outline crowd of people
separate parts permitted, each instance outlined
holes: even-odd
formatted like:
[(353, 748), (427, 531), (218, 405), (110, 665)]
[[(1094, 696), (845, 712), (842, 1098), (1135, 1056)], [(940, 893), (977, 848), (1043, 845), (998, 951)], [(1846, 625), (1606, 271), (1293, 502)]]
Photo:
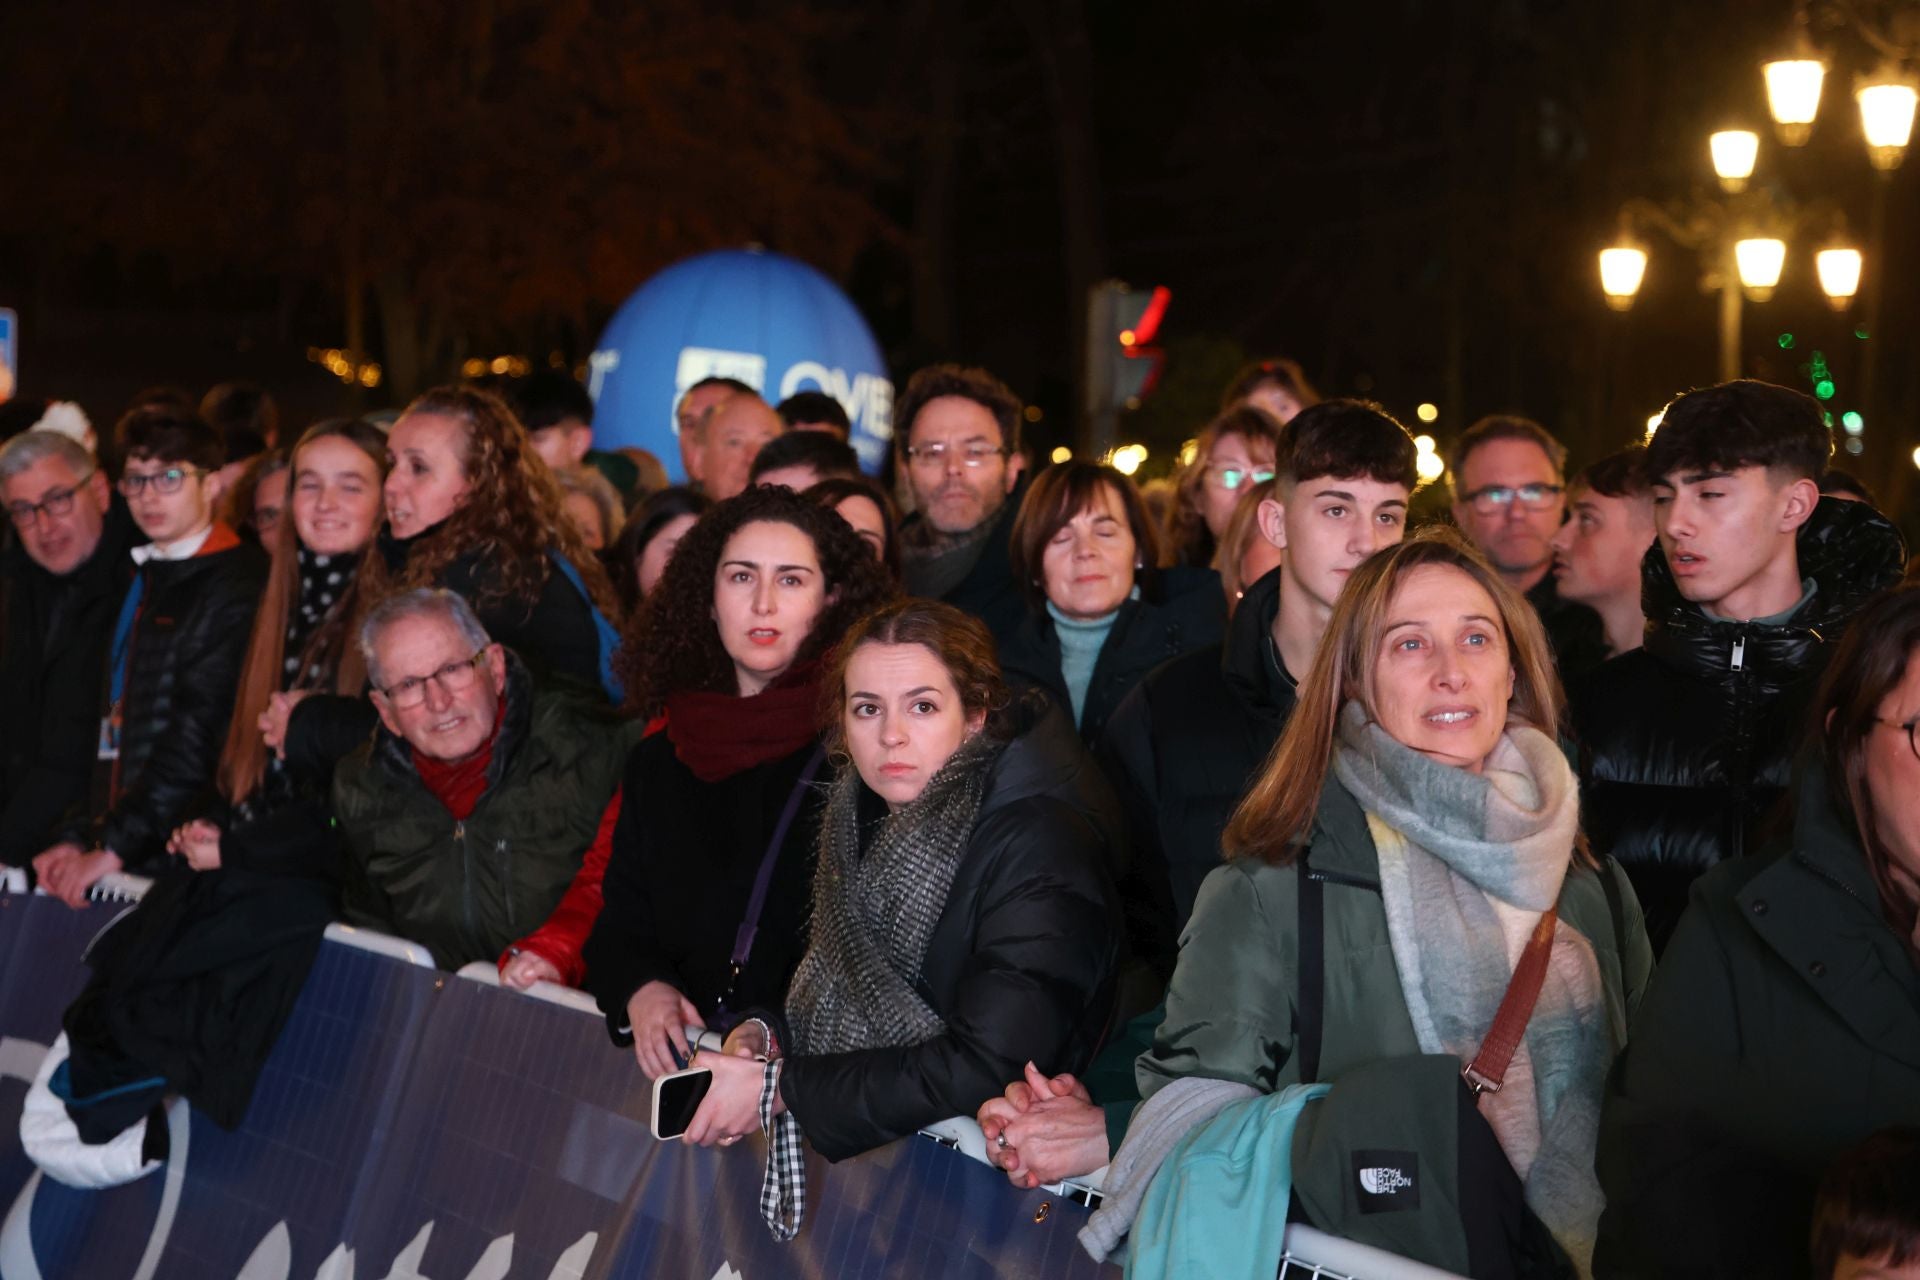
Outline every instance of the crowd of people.
[[(956, 1115), (977, 1116), (995, 1164), (1022, 1188), (1105, 1172), (1105, 1202), (1081, 1236), (1097, 1258), (1131, 1240), (1136, 1267), (1196, 1246), (1228, 1256), (1259, 1241), (1219, 1216), (1252, 1186), (1316, 1225), (1479, 1275), (1849, 1274), (1920, 1263), (1917, 1197), (1892, 1194), (1920, 1145), (1920, 605), (1897, 528), (1840, 472), (1818, 402), (1782, 387), (1740, 380), (1679, 395), (1650, 439), (1569, 473), (1567, 450), (1537, 421), (1490, 416), (1460, 433), (1445, 461), (1451, 520), (1410, 529), (1419, 455), (1408, 431), (1377, 403), (1319, 397), (1293, 361), (1264, 360), (1237, 378), (1176, 477), (1154, 487), (1087, 459), (1033, 466), (1019, 396), (985, 370), (938, 364), (905, 384), (884, 477), (862, 475), (842, 406), (817, 391), (772, 406), (744, 382), (706, 378), (677, 403), (680, 486), (650, 454), (595, 449), (591, 399), (565, 376), (427, 391), (389, 422), (321, 420), (284, 447), (273, 399), (255, 387), (143, 393), (102, 440), (71, 406), (53, 406), (0, 447), (9, 539), (0, 563), (0, 861), (76, 908), (114, 871), (154, 878), (71, 1013), (73, 1113), (84, 1142), (112, 1140), (170, 1089), (235, 1122), (329, 918), (412, 939), (444, 967), (493, 962), (507, 984), (584, 987), (647, 1077), (702, 1065), (713, 1079), (685, 1137), (724, 1146), (765, 1134), (768, 1226), (789, 1237), (805, 1219), (803, 1143), (838, 1161)], [(1423, 1151), (1463, 1185), (1401, 1203), (1402, 1182), (1345, 1178), (1381, 1152)], [(153, 1049), (218, 1029), (192, 1076), (125, 1085)], [(1206, 1160), (1255, 1148), (1237, 1190)], [(222, 964), (274, 978), (208, 989)], [(202, 938), (193, 966), (173, 959), (166, 939)]]

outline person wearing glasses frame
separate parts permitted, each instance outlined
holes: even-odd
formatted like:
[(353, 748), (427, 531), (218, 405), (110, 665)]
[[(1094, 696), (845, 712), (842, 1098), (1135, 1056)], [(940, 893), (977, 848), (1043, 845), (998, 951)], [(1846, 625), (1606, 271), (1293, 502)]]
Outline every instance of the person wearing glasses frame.
[[(1881, 595), (1852, 620), (1806, 716), (1791, 828), (1764, 852), (1725, 861), (1699, 878), (1637, 1015), (1603, 1115), (1598, 1170), (1608, 1201), (1600, 1232), (1605, 1275), (1775, 1275), (1800, 1268), (1821, 1173), (1866, 1134), (1920, 1123), (1920, 881), (1920, 591), (1908, 585)], [(1864, 1268), (1851, 1275), (1894, 1275), (1897, 1269)]]
[(915, 510), (901, 525), (899, 541), (906, 593), (944, 601), (985, 621), (1002, 644), (1026, 617), (1009, 550), (1013, 517), (1019, 506), (1023, 460), (1020, 452), (1021, 400), (988, 371), (948, 364), (931, 366), (914, 373), (896, 404), (898, 465), (904, 472)]
[(0, 447), (0, 492), (15, 539), (0, 556), (0, 700), (10, 732), (0, 736), (0, 864), (24, 866), (48, 845), (51, 830), (67, 808), (84, 802), (95, 758), (97, 722), (109, 635), (133, 568), (128, 553), (137, 535), (124, 504), (114, 502), (108, 479), (88, 449), (62, 433), (32, 429)]
[(173, 404), (147, 404), (130, 412), (115, 429), (126, 460), (117, 486), (147, 542), (132, 549), (133, 579), (110, 621), (104, 696), (97, 712), (93, 791), (106, 801), (72, 808), (32, 864), (43, 887), (75, 908), (85, 906), (88, 892), (101, 876), (121, 869), (149, 875), (166, 865), (165, 841), (213, 781), (258, 600), (266, 583), (267, 557), (215, 517), (224, 447), (214, 430), (192, 410)]
[(1174, 502), (1167, 518), (1163, 561), (1167, 566), (1210, 567), (1241, 497), (1251, 487), (1273, 479), (1275, 450), (1283, 424), (1266, 410), (1250, 404), (1234, 404), (1208, 424), (1197, 439), (1195, 457), (1178, 479)]
[(1605, 623), (1593, 608), (1561, 598), (1553, 573), (1553, 541), (1566, 518), (1565, 447), (1537, 423), (1522, 417), (1497, 415), (1475, 421), (1456, 442), (1448, 466), (1454, 521), (1510, 585), (1523, 592), (1543, 622), (1563, 682), (1573, 683), (1606, 659)]

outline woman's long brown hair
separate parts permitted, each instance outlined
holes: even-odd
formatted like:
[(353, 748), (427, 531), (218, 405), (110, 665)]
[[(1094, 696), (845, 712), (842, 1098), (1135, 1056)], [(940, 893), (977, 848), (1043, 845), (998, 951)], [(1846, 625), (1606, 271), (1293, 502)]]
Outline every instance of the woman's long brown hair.
[[(1260, 775), (1230, 820), (1222, 842), (1228, 858), (1255, 857), (1276, 865), (1290, 865), (1309, 838), (1333, 755), (1341, 710), (1350, 699), (1374, 711), (1373, 667), (1395, 589), (1410, 572), (1426, 566), (1455, 567), (1479, 584), (1492, 599), (1501, 620), (1514, 675), (1514, 690), (1508, 709), (1508, 726), (1529, 726), (1557, 739), (1563, 714), (1563, 696), (1545, 633), (1534, 611), (1453, 528), (1433, 525), (1372, 556), (1353, 572), (1339, 596), (1292, 715)], [(1595, 866), (1583, 839), (1576, 839), (1576, 858)]]
[(1913, 936), (1920, 905), (1896, 877), (1893, 857), (1880, 830), (1880, 820), (1866, 777), (1867, 746), (1873, 732), (1893, 732), (1878, 725), (1881, 704), (1901, 683), (1909, 665), (1920, 652), (1920, 587), (1902, 586), (1878, 598), (1853, 620), (1827, 671), (1812, 709), (1808, 735), (1822, 755), (1831, 801), (1837, 814), (1856, 828), (1883, 916), (1919, 963)]
[[(377, 427), (355, 418), (322, 421), (305, 432), (292, 450), (287, 506), (282, 533), (272, 560), (266, 589), (256, 613), (217, 772), (220, 793), (232, 804), (238, 804), (258, 787), (266, 775), (268, 752), (257, 723), (283, 681), (286, 632), (299, 595), (298, 538), (291, 509), (301, 450), (323, 438), (342, 438), (357, 447), (373, 461), (378, 484), (388, 470), (386, 438)], [(309, 637), (301, 655), (301, 673), (314, 663), (334, 672), (333, 691), (350, 696), (360, 695), (365, 679), (364, 663), (351, 635), (365, 604), (357, 579), (335, 603)]]

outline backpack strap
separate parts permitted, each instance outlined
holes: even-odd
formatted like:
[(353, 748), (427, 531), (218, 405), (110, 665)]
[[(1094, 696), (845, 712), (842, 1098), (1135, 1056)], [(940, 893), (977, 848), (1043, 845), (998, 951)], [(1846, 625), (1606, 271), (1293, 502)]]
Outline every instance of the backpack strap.
[(611, 701), (617, 704), (624, 700), (623, 686), (613, 670), (613, 662), (619, 648), (621, 639), (619, 631), (594, 602), (579, 571), (566, 556), (556, 550), (549, 553), (553, 564), (581, 596), (587, 606), (595, 628), (598, 651), (598, 668), (601, 685)]
[(1298, 979), (1295, 1052), (1300, 1068), (1300, 1083), (1315, 1083), (1318, 1077), (1324, 1020), (1325, 911), (1323, 881), (1312, 873), (1304, 845), (1295, 863), (1298, 879), (1297, 973)]

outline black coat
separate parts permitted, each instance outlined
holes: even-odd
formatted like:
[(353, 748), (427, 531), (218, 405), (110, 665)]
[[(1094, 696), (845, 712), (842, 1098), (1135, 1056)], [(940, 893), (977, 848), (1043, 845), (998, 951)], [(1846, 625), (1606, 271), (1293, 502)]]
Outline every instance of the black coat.
[[(1011, 493), (997, 515), (976, 562), (960, 582), (940, 597), (943, 601), (984, 621), (999, 644), (1004, 644), (1018, 629), (1027, 612), (1023, 596), (1017, 585), (1010, 546), (1012, 526), (1027, 488), (1024, 482)], [(901, 526), (901, 539), (913, 540), (924, 518), (917, 513), (908, 517)], [(905, 569), (905, 588), (908, 594), (925, 594), (916, 588), (911, 564)]]
[(1120, 819), (1108, 789), (1062, 712), (1030, 701), (1017, 709), (1020, 731), (993, 766), (969, 842), (934, 930), (915, 987), (947, 1025), (944, 1034), (915, 1046), (789, 1058), (781, 1077), (782, 1096), (813, 1148), (830, 1161), (854, 1156), (956, 1115), (972, 1115), (987, 1098), (998, 1095), (1030, 1059), (1046, 1073), (1083, 1071), (1103, 1038), (1110, 1013), (1119, 931), (1114, 894), (1104, 870)]
[(1226, 824), (1276, 742), (1295, 703), (1294, 683), (1281, 669), (1271, 636), (1279, 605), (1279, 569), (1250, 585), (1233, 617), (1225, 643), (1192, 652), (1153, 671), (1121, 704), (1109, 721), (1099, 747), (1099, 759), (1119, 793), (1127, 818), (1132, 863), (1122, 885), (1132, 950), (1164, 979), (1171, 974), (1176, 948), (1202, 880), (1222, 863), (1221, 838)]
[(34, 563), (16, 539), (0, 559), (0, 588), (7, 598), (0, 608), (7, 629), (0, 641), (0, 702), (8, 729), (0, 742), (0, 862), (21, 865), (48, 847), (63, 816), (85, 803), (99, 744), (101, 693), (113, 624), (134, 568), (128, 554), (138, 535), (122, 501), (114, 499), (94, 553), (72, 573), (57, 578)]
[(1757, 848), (1759, 831), (1786, 787), (1814, 688), (1847, 622), (1871, 597), (1900, 579), (1905, 553), (1898, 530), (1868, 505), (1823, 498), (1798, 535), (1799, 571), (1816, 582), (1816, 596), (1784, 626), (1714, 620), (1680, 595), (1657, 542), (1643, 561), (1643, 606), (1649, 625), (1645, 646), (1604, 663), (1576, 692), (1571, 720), (1580, 742), (1584, 827), (1595, 846), (1620, 861), (1634, 883), (1657, 952), (1673, 932), (1694, 878), (1720, 861)]
[[(604, 906), (582, 953), (588, 972), (586, 986), (596, 996), (616, 1043), (630, 1043), (625, 1005), (649, 981), (662, 980), (680, 991), (711, 1020), (728, 986), (731, 953), (759, 870), (782, 812), (818, 748), (816, 743), (713, 782), (703, 782), (677, 758), (667, 732), (657, 732), (634, 748), (627, 763), (622, 800), (603, 886)], [(824, 789), (809, 784), (779, 852), (751, 953), (727, 1006), (732, 1011), (779, 1006), (803, 950)], [(815, 782), (825, 781), (827, 765), (815, 769)]]
[(1808, 1273), (1806, 1244), (1818, 1180), (1837, 1155), (1886, 1126), (1920, 1126), (1920, 973), (1904, 940), (1886, 921), (1853, 819), (1830, 796), (1819, 767), (1803, 770), (1791, 840), (1763, 855), (1725, 864), (1702, 876), (1630, 1030), (1629, 1047), (1609, 1079), (1596, 1163), (1608, 1201), (1596, 1263), (1601, 1276), (1800, 1276)]
[[(1101, 731), (1122, 699), (1156, 666), (1196, 649), (1220, 643), (1226, 620), (1225, 600), (1218, 574), (1211, 570), (1172, 569), (1163, 573), (1155, 599), (1134, 599), (1123, 603), (1100, 651), (1087, 690), (1079, 724), (1082, 740), (1090, 745), (1098, 741)], [(1062, 673), (1062, 652), (1053, 618), (1043, 610), (1030, 610), (1015, 633), (999, 646), (1003, 670), (1016, 682), (1043, 690), (1071, 717), (1071, 697)]]
[(1526, 599), (1533, 606), (1543, 625), (1563, 684), (1570, 686), (1584, 678), (1606, 660), (1608, 652), (1604, 623), (1597, 611), (1586, 605), (1561, 598), (1555, 577), (1550, 571), (1526, 593)]
[[(240, 541), (219, 524), (212, 536), (234, 540), (229, 548), (174, 561), (150, 561), (136, 571), (145, 584), (128, 645), (119, 760), (96, 763), (95, 791), (112, 797), (94, 810), (92, 839), (119, 855), (127, 871), (148, 874), (168, 864), (164, 843), (212, 789), (258, 602), (265, 586), (269, 560), (257, 546)], [(109, 711), (111, 671), (102, 688), (100, 715)], [(84, 823), (66, 833), (73, 838), (86, 838)], [(103, 773), (111, 778), (106, 789), (99, 785)]]
[[(530, 607), (517, 601), (493, 602), (475, 612), (491, 638), (516, 653), (543, 687), (559, 683), (573, 684), (600, 697), (599, 639), (589, 602), (558, 569), (551, 566), (540, 594)], [(319, 694), (302, 700), (289, 720), (286, 748), (287, 765), (299, 776), (325, 783), (336, 762), (368, 740), (377, 725), (377, 715), (367, 699)], [(494, 579), (493, 565), (474, 551), (451, 560), (435, 583), (473, 603)], [(374, 547), (394, 579), (403, 573), (412, 552), (433, 529), (402, 541), (383, 530)]]

